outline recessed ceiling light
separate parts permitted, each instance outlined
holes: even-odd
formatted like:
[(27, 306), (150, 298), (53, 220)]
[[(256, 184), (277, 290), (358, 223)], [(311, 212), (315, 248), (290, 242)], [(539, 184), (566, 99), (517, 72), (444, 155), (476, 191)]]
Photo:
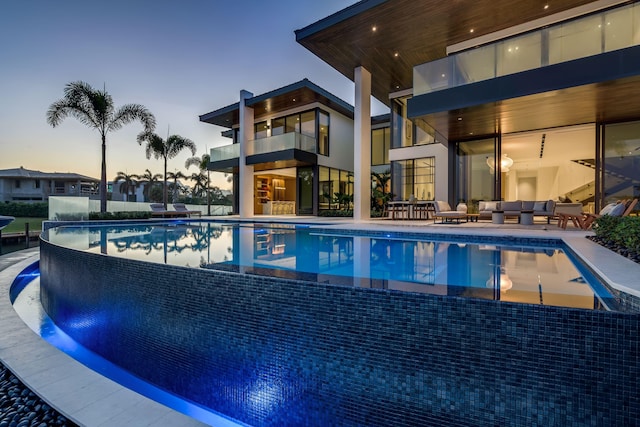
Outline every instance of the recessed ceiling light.
[(399, 55), (398, 51), (397, 53), (396, 51), (394, 54), (394, 57), (398, 57)]
[(470, 29), (470, 33), (474, 33), (474, 29)]
[(293, 98), (292, 101), (295, 102), (296, 100), (297, 99)]
[(547, 3), (544, 7), (545, 11), (546, 10), (550, 7), (549, 6)]
[(457, 119), (458, 121), (462, 121), (463, 120), (462, 117), (458, 117)]
[(374, 25), (372, 28), (372, 31), (375, 32), (377, 31), (377, 26)]

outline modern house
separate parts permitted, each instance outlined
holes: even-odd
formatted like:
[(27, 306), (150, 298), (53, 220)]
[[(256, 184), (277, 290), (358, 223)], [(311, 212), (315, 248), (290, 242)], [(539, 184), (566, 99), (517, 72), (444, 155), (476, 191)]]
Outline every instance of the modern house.
[[(352, 106), (306, 79), (258, 96), (242, 90), (239, 102), (200, 116), (200, 121), (227, 128), (223, 135), (231, 139), (231, 144), (211, 149), (209, 170), (233, 174), (234, 195), (235, 199), (234, 212), (246, 217), (264, 214), (318, 215), (319, 211), (338, 208), (340, 204), (350, 204), (353, 196), (354, 155), (353, 130), (354, 115)], [(368, 120), (377, 129), (374, 138), (383, 146), (388, 143), (388, 117), (382, 116)], [(380, 155), (374, 160), (379, 171), (388, 166), (388, 156)]]
[(0, 170), (0, 202), (47, 202), (50, 196), (73, 196), (98, 197), (98, 189), (99, 179), (73, 173), (60, 173), (56, 172), (50, 173), (20, 168)]
[(586, 207), (597, 210), (608, 200), (640, 196), (640, 86), (640, 2), (603, 0), (560, 0), (549, 2), (526, 0), (480, 0), (472, 2), (429, 0), (364, 0), (295, 32), (298, 42), (355, 83), (354, 132), (354, 219), (365, 219), (369, 216), (371, 130), (370, 103), (371, 95), (390, 107), (390, 151), (393, 193), (403, 199), (410, 197), (474, 203), (480, 200), (569, 200), (582, 202)]

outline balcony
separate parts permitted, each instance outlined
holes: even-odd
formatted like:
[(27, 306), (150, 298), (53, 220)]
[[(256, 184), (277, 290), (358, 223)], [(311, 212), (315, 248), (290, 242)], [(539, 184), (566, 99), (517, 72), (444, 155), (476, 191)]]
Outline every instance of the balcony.
[(414, 86), (413, 91), (416, 96), (518, 73), (630, 47), (640, 45), (640, 4), (636, 3), (554, 25), (448, 56), (439, 60), (415, 66), (413, 74)]
[(246, 152), (247, 156), (271, 153), (295, 149), (316, 154), (316, 139), (309, 136), (294, 132), (293, 132), (283, 134), (254, 140), (248, 142)]
[(215, 162), (224, 161), (239, 158), (239, 152), (240, 144), (231, 144), (229, 145), (213, 148), (210, 151), (210, 161)]

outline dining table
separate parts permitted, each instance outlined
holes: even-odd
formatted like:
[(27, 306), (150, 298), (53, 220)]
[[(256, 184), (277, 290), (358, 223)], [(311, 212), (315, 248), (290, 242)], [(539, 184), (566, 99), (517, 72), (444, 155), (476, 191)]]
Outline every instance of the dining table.
[(435, 201), (431, 200), (401, 200), (399, 201), (391, 201), (387, 202), (387, 210), (391, 219), (429, 219), (435, 212)]

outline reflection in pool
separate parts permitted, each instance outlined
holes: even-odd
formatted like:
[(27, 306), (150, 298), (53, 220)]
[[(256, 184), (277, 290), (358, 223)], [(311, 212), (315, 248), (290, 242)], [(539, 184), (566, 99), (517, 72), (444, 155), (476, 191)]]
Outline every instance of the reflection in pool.
[(231, 271), (333, 284), (442, 295), (500, 300), (513, 302), (593, 309), (612, 309), (612, 297), (604, 287), (580, 265), (573, 264), (561, 242), (531, 241), (514, 246), (497, 239), (478, 243), (455, 241), (425, 240), (387, 235), (348, 235), (307, 227), (198, 222), (194, 223), (169, 223), (162, 225), (146, 225), (86, 227), (59, 227), (49, 231), (48, 240), (54, 244), (113, 256), (174, 265)]

